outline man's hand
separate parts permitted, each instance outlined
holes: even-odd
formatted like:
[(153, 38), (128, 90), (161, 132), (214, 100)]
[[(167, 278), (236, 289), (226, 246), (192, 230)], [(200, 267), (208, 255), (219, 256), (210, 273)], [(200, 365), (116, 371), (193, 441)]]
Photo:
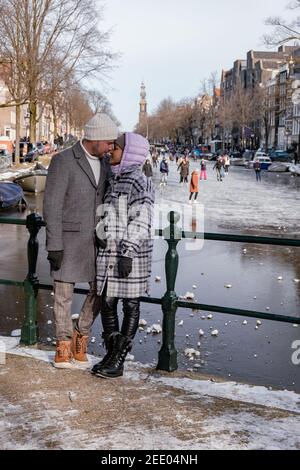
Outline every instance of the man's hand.
[(60, 270), (62, 264), (63, 256), (64, 253), (63, 250), (61, 251), (50, 251), (49, 250), (47, 259), (48, 259), (50, 263), (51, 271), (56, 271)]
[(119, 278), (124, 279), (128, 277), (132, 270), (132, 258), (126, 257), (121, 257), (118, 263), (118, 268)]

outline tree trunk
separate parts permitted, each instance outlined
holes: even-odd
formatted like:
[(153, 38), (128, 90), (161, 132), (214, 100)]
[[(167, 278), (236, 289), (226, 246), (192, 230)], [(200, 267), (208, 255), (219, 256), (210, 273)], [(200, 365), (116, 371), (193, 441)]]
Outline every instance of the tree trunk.
[(15, 164), (19, 164), (20, 162), (20, 125), (21, 109), (20, 105), (17, 105), (16, 108), (16, 132), (15, 151), (15, 158), (14, 162)]
[(52, 105), (53, 122), (54, 130), (54, 138), (56, 138), (58, 134), (58, 122), (57, 117), (56, 110), (54, 105)]
[(269, 143), (269, 127), (267, 122), (265, 122), (265, 150), (266, 154), (268, 153)]
[(295, 158), (295, 164), (296, 164), (300, 162), (300, 133), (299, 131), (298, 142), (298, 150), (297, 154)]
[(30, 133), (29, 135), (31, 144), (36, 142), (36, 136), (37, 114), (37, 102), (35, 101), (31, 101), (29, 105), (30, 117)]

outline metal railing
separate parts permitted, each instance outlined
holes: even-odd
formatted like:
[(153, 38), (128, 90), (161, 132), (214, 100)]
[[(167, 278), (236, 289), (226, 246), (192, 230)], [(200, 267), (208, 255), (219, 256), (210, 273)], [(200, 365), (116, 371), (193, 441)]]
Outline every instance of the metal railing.
[[(163, 314), (162, 339), (162, 346), (159, 352), (157, 369), (172, 372), (178, 368), (177, 359), (177, 351), (174, 343), (176, 312), (179, 307), (196, 310), (200, 310), (220, 313), (296, 324), (300, 324), (300, 317), (254, 311), (210, 305), (180, 300), (176, 293), (176, 281), (179, 263), (179, 256), (176, 245), (183, 239), (200, 239), (218, 241), (224, 241), (240, 243), (261, 244), (284, 246), (300, 247), (300, 240), (280, 238), (208, 233), (185, 232), (177, 227), (180, 217), (178, 213), (173, 211), (168, 214), (170, 225), (163, 230), (155, 230), (156, 236), (163, 237), (168, 244), (168, 249), (165, 259), (165, 266), (167, 290), (163, 298), (142, 297), (140, 302), (151, 304), (161, 305)], [(36, 271), (39, 247), (37, 236), (41, 228), (46, 224), (38, 214), (32, 213), (25, 220), (0, 217), (0, 224), (25, 225), (30, 235), (27, 248), (28, 258), (28, 273), (24, 282), (4, 279), (0, 279), (0, 285), (15, 286), (23, 288), (25, 297), (25, 318), (21, 331), (21, 343), (25, 345), (35, 345), (38, 340), (37, 317), (37, 297), (39, 289), (52, 291), (54, 286), (39, 283)], [(73, 290), (77, 294), (87, 294), (89, 290), (76, 288)]]

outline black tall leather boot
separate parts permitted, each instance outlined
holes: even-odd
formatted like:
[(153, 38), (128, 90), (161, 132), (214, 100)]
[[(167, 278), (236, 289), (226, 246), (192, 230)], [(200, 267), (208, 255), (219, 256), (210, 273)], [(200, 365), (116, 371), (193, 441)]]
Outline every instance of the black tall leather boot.
[(100, 362), (93, 366), (91, 373), (96, 375), (98, 370), (106, 362), (110, 355), (112, 351), (113, 345), (113, 334), (119, 332), (119, 325), (117, 309), (118, 299), (114, 298), (106, 297), (106, 288), (102, 298), (101, 307), (101, 315), (103, 330), (102, 336), (106, 350), (106, 354)]
[(140, 314), (140, 298), (134, 299), (123, 299), (123, 311), (124, 315), (121, 330), (122, 335), (127, 337), (132, 340), (133, 340), (138, 329)]
[(115, 333), (117, 334), (113, 334), (113, 348), (111, 353), (107, 360), (103, 365), (98, 368), (96, 375), (103, 378), (115, 378), (119, 377), (123, 375), (124, 365), (125, 360), (127, 353), (132, 349), (132, 343), (131, 339), (119, 333)]

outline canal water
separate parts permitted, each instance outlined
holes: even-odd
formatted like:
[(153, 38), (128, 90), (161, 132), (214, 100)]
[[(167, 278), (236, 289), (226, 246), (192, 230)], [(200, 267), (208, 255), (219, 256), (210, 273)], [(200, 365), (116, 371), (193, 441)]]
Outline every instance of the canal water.
[[(183, 296), (188, 292), (193, 292), (197, 301), (201, 303), (287, 315), (300, 316), (300, 283), (294, 281), (300, 278), (300, 248), (268, 246), (223, 242), (205, 241), (202, 247), (191, 241), (180, 241), (178, 245), (180, 260), (176, 286), (177, 294)], [(295, 342), (300, 341), (300, 327), (267, 320), (257, 327), (257, 320), (221, 314), (178, 309), (176, 320), (176, 344), (180, 369), (197, 371), (203, 375), (241, 381), (276, 388), (300, 391), (300, 381), (299, 366), (292, 360)], [(289, 174), (275, 174), (263, 172), (261, 184), (256, 182), (254, 171), (233, 167), (223, 182), (217, 182), (213, 164), (208, 164), (208, 181), (200, 182), (199, 204), (195, 224), (184, 215), (184, 228), (209, 232), (230, 233), (299, 238), (300, 191), (300, 179)], [(0, 226), (0, 278), (24, 280), (26, 273), (27, 259), (26, 246), (28, 235), (23, 226)], [(1, 286), (0, 325), (0, 334), (7, 335), (21, 326), (24, 308), (22, 292), (16, 288)], [(154, 169), (154, 180), (157, 190), (156, 200), (169, 209), (179, 209), (178, 203), (187, 203), (189, 194), (188, 188), (182, 188), (178, 182), (179, 178), (175, 163), (171, 162), (168, 186), (164, 188), (159, 187), (159, 170)], [(144, 331), (138, 331), (132, 353), (136, 360), (145, 363), (156, 363), (162, 335), (151, 335)], [(54, 339), (53, 310), (53, 296), (46, 292), (40, 292), (38, 302), (40, 339), (46, 344), (51, 344)], [(167, 245), (164, 240), (158, 238), (155, 242), (151, 295), (160, 298), (166, 290), (164, 268), (164, 261)], [(51, 283), (48, 263), (46, 259), (44, 230), (41, 230), (38, 272), (40, 283)], [(147, 321), (148, 326), (162, 323), (161, 307), (143, 304), (141, 318)], [(100, 338), (101, 330), (99, 317), (93, 327), (89, 351), (94, 354), (103, 354)], [(42, 195), (28, 195), (29, 209), (42, 213)], [(200, 351), (200, 356), (191, 360), (183, 354), (188, 347)], [(83, 300), (83, 296), (75, 296), (72, 313), (79, 313)], [(27, 215), (10, 212), (6, 215), (23, 217)], [(199, 163), (191, 162), (191, 168), (199, 168)], [(218, 336), (211, 336), (213, 330), (219, 330)], [(199, 329), (203, 330), (204, 336), (199, 337)], [(156, 276), (162, 279), (156, 283)]]

